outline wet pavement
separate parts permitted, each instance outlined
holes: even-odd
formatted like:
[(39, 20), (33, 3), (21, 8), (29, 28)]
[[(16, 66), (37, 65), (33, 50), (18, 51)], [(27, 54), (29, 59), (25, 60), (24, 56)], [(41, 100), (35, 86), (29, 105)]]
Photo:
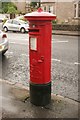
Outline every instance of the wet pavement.
[[(78, 118), (79, 116), (78, 111), (78, 107), (79, 103), (70, 99), (62, 97), (58, 95), (53, 95), (52, 93), (51, 97), (52, 95), (51, 103), (43, 107), (37, 106), (34, 105), (30, 103), (30, 99), (29, 92), (28, 90), (23, 88), (18, 85), (13, 85), (9, 83), (3, 82), (0, 81), (0, 98), (2, 97), (2, 116), (4, 118)], [(1, 86), (2, 88), (2, 96), (1, 95)]]

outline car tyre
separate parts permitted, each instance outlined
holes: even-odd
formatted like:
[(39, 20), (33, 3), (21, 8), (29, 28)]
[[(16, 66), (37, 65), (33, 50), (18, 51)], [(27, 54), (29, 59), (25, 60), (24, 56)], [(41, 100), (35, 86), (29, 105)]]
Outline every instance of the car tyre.
[(21, 28), (20, 31), (21, 33), (25, 33), (25, 28)]
[(7, 32), (9, 30), (7, 29), (9, 28), (5, 27), (3, 28), (4, 32)]

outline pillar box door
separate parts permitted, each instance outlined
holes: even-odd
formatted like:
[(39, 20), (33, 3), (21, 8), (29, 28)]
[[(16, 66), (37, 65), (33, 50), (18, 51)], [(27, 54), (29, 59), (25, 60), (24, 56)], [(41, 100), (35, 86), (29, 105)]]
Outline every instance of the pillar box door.
[[(34, 83), (35, 84), (43, 84), (44, 83), (43, 79), (44, 65), (44, 55), (42, 50), (43, 48), (42, 43), (43, 45), (43, 41), (40, 41), (40, 33), (39, 28), (37, 33), (36, 31), (34, 35), (34, 32), (33, 34), (31, 33), (29, 37), (29, 43), (30, 57), (30, 82)], [(34, 29), (33, 29), (34, 31), (36, 30)]]
[(42, 106), (50, 103), (51, 97), (51, 42), (52, 30), (52, 26), (51, 21), (54, 19), (56, 19), (56, 16), (52, 14), (47, 12), (43, 12), (41, 8), (39, 8), (37, 12), (33, 12), (25, 15), (25, 17), (29, 22), (29, 48), (30, 64), (30, 99), (31, 103), (32, 103), (36, 105), (40, 105)]

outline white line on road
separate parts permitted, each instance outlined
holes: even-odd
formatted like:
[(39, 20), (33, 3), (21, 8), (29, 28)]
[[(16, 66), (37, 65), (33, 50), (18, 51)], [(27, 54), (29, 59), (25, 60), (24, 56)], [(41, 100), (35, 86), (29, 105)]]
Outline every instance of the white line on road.
[(29, 55), (23, 54), (20, 55), (23, 56), (29, 57)]
[(53, 39), (52, 43), (67, 43), (69, 41), (54, 41)]
[[(53, 61), (60, 62), (64, 62), (58, 59), (50, 59)], [(80, 65), (80, 63), (76, 62), (72, 63), (68, 62), (67, 64), (71, 64)]]
[(6, 51), (8, 52), (6, 53), (13, 54), (13, 52)]
[(80, 63), (76, 62), (73, 63), (76, 65), (80, 65)]
[[(29, 42), (25, 43), (14, 42), (10, 42), (11, 44), (15, 44), (26, 45), (26, 44), (29, 45)], [(52, 43), (67, 43), (69, 41), (52, 41)]]
[[(19, 41), (29, 41), (29, 39), (19, 38), (21, 39), (18, 38)], [(14, 41), (18, 40), (16, 38), (12, 38), (12, 40), (16, 40)], [(9, 42), (11, 39), (11, 38), (9, 38)]]
[(62, 62), (61, 61), (61, 60), (56, 59), (52, 59), (52, 61)]
[(10, 42), (8, 43), (15, 44), (24, 45), (28, 45), (30, 43), (22, 43), (14, 42)]
[(8, 42), (14, 44), (17, 42)]

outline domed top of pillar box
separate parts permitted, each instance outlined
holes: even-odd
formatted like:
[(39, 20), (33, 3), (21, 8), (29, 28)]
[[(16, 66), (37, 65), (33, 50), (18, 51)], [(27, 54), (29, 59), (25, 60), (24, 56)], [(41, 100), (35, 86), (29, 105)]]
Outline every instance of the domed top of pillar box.
[(49, 20), (49, 21), (54, 20), (56, 19), (56, 15), (53, 14), (48, 12), (42, 12), (44, 11), (40, 8), (37, 8), (39, 9), (35, 12), (29, 13), (24, 15), (25, 19), (31, 21), (42, 21), (40, 20), (44, 21)]

